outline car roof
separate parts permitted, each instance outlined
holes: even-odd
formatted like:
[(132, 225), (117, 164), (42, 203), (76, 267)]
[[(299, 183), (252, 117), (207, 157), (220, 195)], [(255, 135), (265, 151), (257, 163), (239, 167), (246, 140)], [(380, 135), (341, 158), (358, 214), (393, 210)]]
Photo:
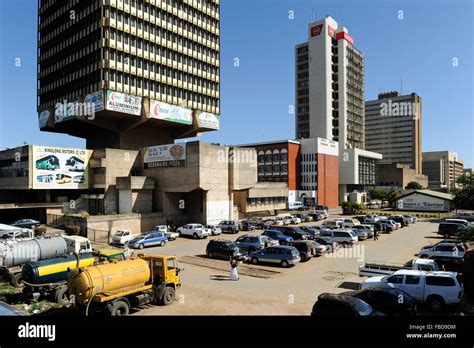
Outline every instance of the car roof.
[(402, 270), (398, 270), (391, 274), (394, 275), (419, 275), (425, 273), (424, 271), (416, 270), (408, 270), (404, 269)]
[(340, 294), (323, 293), (318, 296), (318, 300), (330, 300), (348, 303), (352, 304), (360, 299), (357, 298), (352, 296), (341, 294)]

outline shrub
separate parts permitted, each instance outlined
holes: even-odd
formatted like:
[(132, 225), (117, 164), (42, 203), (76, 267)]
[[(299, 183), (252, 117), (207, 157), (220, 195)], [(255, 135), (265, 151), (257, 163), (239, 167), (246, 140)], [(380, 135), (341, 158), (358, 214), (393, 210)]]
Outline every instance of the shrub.
[(461, 241), (466, 242), (470, 241), (474, 241), (474, 227), (469, 227), (469, 228), (459, 233), (457, 236)]
[(65, 233), (69, 235), (79, 235), (81, 231), (81, 227), (76, 225), (69, 225), (65, 227)]
[(79, 214), (83, 217), (88, 217), (91, 215), (86, 211), (80, 211)]

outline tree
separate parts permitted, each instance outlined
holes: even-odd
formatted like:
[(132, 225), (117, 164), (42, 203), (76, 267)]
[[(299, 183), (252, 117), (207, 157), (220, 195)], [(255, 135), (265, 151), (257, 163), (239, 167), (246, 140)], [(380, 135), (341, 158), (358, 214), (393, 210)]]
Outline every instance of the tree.
[(463, 187), (454, 191), (455, 196), (453, 202), (457, 210), (458, 209), (474, 209), (474, 180), (468, 175), (463, 175), (457, 179), (457, 183)]
[(422, 185), (417, 182), (413, 181), (409, 182), (405, 188), (405, 189), (410, 190), (419, 190), (423, 188)]

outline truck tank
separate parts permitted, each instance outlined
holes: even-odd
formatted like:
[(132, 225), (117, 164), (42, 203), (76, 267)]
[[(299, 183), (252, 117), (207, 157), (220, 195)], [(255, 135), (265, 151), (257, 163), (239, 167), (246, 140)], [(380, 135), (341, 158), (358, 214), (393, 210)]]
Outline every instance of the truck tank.
[(96, 294), (103, 293), (125, 289), (129, 289), (142, 286), (150, 279), (150, 269), (147, 261), (139, 258), (121, 261), (116, 261), (109, 263), (96, 265), (71, 271), (68, 277), (68, 291), (70, 295), (74, 295), (76, 303), (80, 304), (84, 304)]
[(18, 241), (16, 240), (0, 242), (0, 267), (10, 267), (19, 265), (34, 261), (44, 260), (67, 254), (67, 244), (63, 237), (54, 237), (52, 238), (44, 238)]
[(46, 260), (27, 263), (22, 266), (22, 279), (30, 284), (41, 284), (61, 282), (67, 280), (67, 277), (70, 271), (77, 268), (91, 266), (95, 263), (95, 258), (90, 252), (85, 254), (77, 255), (67, 255)]

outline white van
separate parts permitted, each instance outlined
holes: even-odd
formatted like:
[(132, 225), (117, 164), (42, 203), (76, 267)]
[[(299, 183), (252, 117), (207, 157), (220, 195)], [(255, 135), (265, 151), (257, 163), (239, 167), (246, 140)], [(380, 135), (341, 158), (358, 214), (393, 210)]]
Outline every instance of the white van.
[(288, 205), (288, 209), (291, 210), (297, 210), (305, 208), (303, 203), (299, 201), (294, 201), (296, 202), (289, 202)]

